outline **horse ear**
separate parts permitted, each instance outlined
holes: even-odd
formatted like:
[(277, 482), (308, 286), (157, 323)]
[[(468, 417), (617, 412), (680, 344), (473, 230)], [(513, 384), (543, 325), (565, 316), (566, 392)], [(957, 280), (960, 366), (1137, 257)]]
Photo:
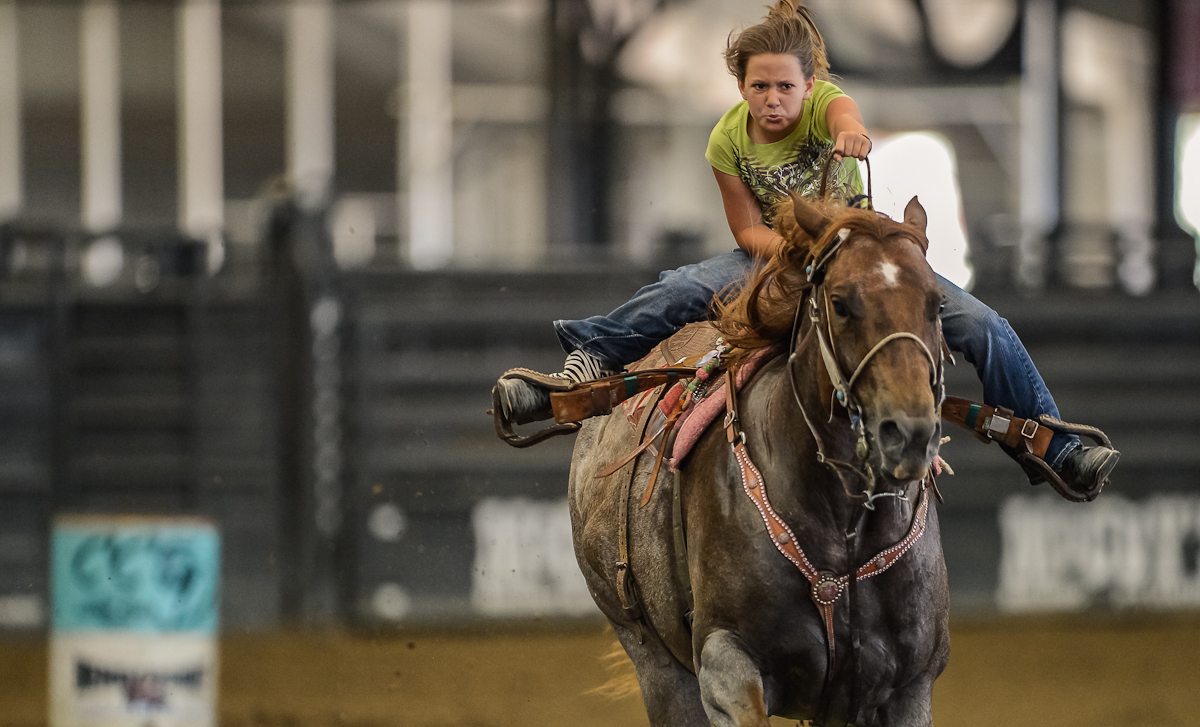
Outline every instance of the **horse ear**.
[(808, 202), (799, 195), (792, 195), (794, 216), (798, 225), (802, 229), (814, 240), (820, 239), (828, 227), (829, 219), (824, 213), (819, 206)]
[(919, 202), (917, 196), (914, 196), (908, 203), (905, 208), (903, 217), (903, 221), (916, 227), (920, 230), (922, 234), (926, 234), (927, 222), (927, 215), (924, 209)]

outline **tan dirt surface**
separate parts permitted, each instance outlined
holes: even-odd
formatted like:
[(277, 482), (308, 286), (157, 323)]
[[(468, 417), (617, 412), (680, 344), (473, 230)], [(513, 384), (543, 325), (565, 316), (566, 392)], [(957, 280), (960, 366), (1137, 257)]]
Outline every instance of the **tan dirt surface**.
[[(603, 727), (647, 725), (638, 697), (615, 700), (586, 692), (609, 679), (602, 658), (614, 641), (600, 624), (588, 623), (568, 627), (506, 628), (487, 631), (297, 632), (225, 636), (222, 640), (221, 721), (222, 727)], [(950, 664), (935, 688), (935, 723), (960, 727), (1040, 726), (1049, 727), (1188, 727), (1200, 724), (1200, 616), (1144, 616), (1134, 618), (1016, 619), (955, 623)], [(0, 727), (45, 727), (46, 647), (41, 638), (0, 639)], [(796, 723), (775, 718), (776, 727)]]

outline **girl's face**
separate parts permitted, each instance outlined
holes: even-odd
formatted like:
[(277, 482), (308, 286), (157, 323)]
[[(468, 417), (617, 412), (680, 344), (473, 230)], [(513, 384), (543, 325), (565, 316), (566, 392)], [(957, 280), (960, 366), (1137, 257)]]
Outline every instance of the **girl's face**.
[(751, 140), (757, 143), (771, 143), (783, 139), (795, 129), (802, 114), (804, 101), (812, 95), (815, 81), (813, 77), (805, 77), (799, 59), (789, 54), (759, 54), (751, 57), (747, 62), (745, 78), (737, 83), (742, 96), (748, 102), (750, 118), (748, 132)]

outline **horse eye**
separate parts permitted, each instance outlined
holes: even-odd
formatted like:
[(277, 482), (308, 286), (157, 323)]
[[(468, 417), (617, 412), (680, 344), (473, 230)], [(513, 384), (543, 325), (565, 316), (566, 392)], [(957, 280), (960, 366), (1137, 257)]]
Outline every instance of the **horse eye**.
[(832, 307), (835, 314), (840, 317), (844, 318), (849, 316), (849, 310), (840, 299), (832, 299)]

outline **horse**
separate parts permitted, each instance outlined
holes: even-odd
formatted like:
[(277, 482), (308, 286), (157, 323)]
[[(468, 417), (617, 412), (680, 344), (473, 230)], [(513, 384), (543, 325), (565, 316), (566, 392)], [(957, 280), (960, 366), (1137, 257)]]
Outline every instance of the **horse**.
[[(785, 353), (768, 360), (736, 395), (736, 422), (708, 429), (674, 475), (664, 472), (644, 507), (637, 503), (654, 466), (645, 455), (606, 477), (596, 476), (638, 445), (638, 433), (621, 415), (590, 419), (581, 427), (574, 450), (568, 492), (575, 555), (590, 591), (632, 663), (651, 726), (769, 727), (768, 714), (828, 725), (931, 725), (933, 684), (949, 660), (948, 589), (936, 510), (927, 495), (941, 438), (939, 407), (943, 396), (940, 286), (926, 260), (926, 216), (915, 196), (899, 222), (870, 211), (831, 208), (795, 198), (775, 224), (788, 244), (723, 310), (718, 326), (732, 340), (777, 341)], [(798, 560), (780, 544), (790, 538), (801, 554)], [(738, 443), (752, 465), (750, 479), (738, 453)], [(770, 500), (748, 497), (754, 491), (769, 492)]]

